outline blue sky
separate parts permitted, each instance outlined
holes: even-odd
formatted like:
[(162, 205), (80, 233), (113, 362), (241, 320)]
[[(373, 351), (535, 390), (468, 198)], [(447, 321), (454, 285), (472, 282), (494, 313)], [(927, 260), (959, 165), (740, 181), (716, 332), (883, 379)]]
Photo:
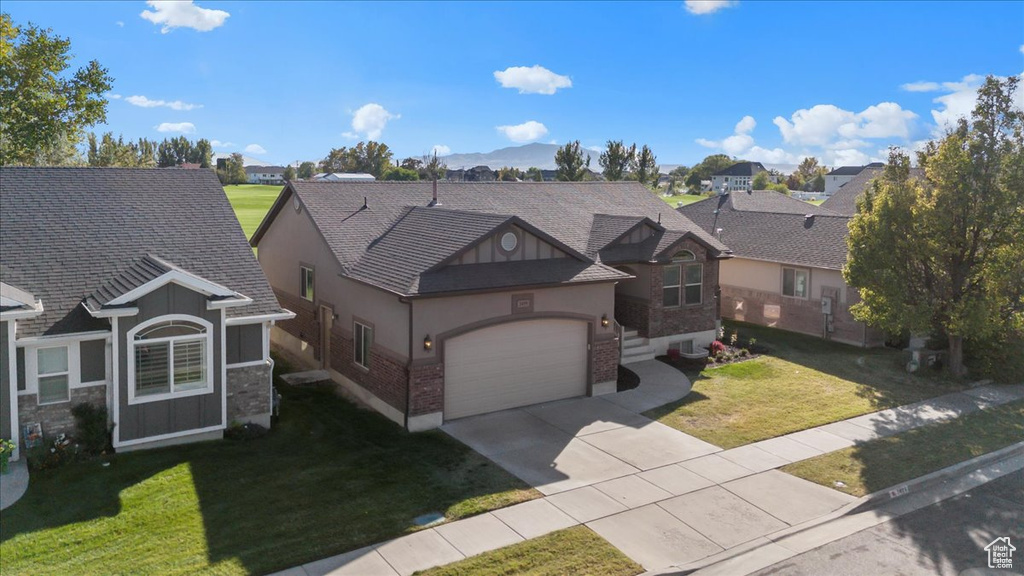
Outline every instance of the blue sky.
[(1024, 2), (852, 2), (468, 3), (192, 2), (3, 2), (16, 23), (32, 22), (71, 38), (77, 64), (97, 58), (115, 78), (106, 129), (132, 137), (160, 138), (180, 133), (211, 139), (218, 150), (237, 151), (275, 163), (322, 158), (329, 149), (373, 137), (389, 144), (398, 157), (423, 154), (439, 145), (441, 152), (484, 152), (529, 141), (562, 143), (577, 139), (590, 148), (613, 138), (651, 145), (661, 163), (692, 163), (715, 151), (776, 164), (815, 154), (831, 165), (875, 160), (890, 143), (912, 149), (935, 134), (939, 124), (970, 109), (980, 76), (1021, 74), (1024, 69)]

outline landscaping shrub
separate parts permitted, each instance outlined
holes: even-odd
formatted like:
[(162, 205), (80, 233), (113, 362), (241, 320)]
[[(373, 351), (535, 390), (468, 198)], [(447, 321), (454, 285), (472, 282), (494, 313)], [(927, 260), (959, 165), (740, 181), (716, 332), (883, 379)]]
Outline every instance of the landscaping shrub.
[(964, 354), (964, 360), (972, 380), (983, 379), (989, 379), (1004, 383), (1019, 383), (1024, 382), (1024, 338), (1024, 332), (1003, 331), (994, 338), (971, 340), (965, 341)]
[(0, 473), (7, 473), (10, 458), (13, 453), (15, 446), (12, 441), (5, 439), (0, 439)]
[(76, 444), (72, 444), (70, 440), (64, 433), (54, 438), (45, 438), (41, 442), (27, 451), (27, 461), (30, 468), (36, 470), (45, 470), (57, 468), (63, 465), (76, 460), (81, 456), (80, 447)]
[(709, 348), (710, 356), (716, 357), (726, 351), (726, 347), (720, 340), (716, 340), (711, 343)]
[(106, 407), (88, 403), (81, 403), (72, 407), (71, 412), (75, 420), (76, 433), (75, 438), (85, 452), (94, 455), (99, 455), (109, 450), (111, 445), (111, 429), (108, 424), (107, 411)]

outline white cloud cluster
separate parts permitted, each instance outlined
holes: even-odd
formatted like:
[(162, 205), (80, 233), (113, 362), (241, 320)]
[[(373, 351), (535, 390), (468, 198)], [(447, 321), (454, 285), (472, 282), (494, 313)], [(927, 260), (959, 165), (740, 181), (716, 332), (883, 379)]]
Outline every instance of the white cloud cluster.
[(720, 10), (734, 6), (739, 3), (735, 0), (686, 0), (684, 4), (687, 11), (692, 14), (699, 15), (711, 14)]
[[(945, 92), (932, 101), (939, 107), (930, 112), (935, 125), (933, 132), (933, 136), (940, 136), (946, 128), (953, 125), (960, 118), (969, 116), (977, 103), (977, 91), (984, 81), (986, 77), (976, 74), (970, 74), (957, 81), (939, 82), (916, 82), (902, 85), (901, 89), (913, 92)], [(1024, 110), (1024, 91), (1018, 90), (1016, 94), (1015, 105)]]
[(568, 76), (560, 75), (538, 65), (530, 67), (510, 67), (502, 71), (497, 71), (493, 73), (496, 80), (505, 88), (517, 88), (520, 94), (541, 94), (550, 95), (555, 94), (558, 89), (568, 88), (572, 87), (572, 81)]
[(902, 109), (900, 105), (892, 102), (884, 102), (870, 107), (858, 113), (839, 108), (833, 105), (817, 105), (809, 109), (796, 110), (789, 120), (779, 116), (772, 121), (779, 129), (786, 143), (807, 146), (821, 146), (836, 149), (835, 144), (845, 142), (852, 143), (861, 138), (907, 138), (910, 132), (911, 124), (918, 116), (914, 112)]
[(196, 104), (186, 103), (180, 100), (170, 101), (155, 99), (151, 99), (142, 95), (134, 95), (125, 97), (125, 101), (132, 105), (145, 108), (164, 107), (179, 111), (187, 111), (204, 107), (200, 104)]
[(534, 141), (542, 137), (549, 132), (545, 125), (539, 122), (531, 120), (517, 125), (511, 125), (497, 126), (496, 129), (510, 140), (517, 143), (525, 143)]
[(172, 123), (164, 122), (155, 127), (158, 132), (167, 133), (171, 133), (192, 134), (196, 132), (195, 125), (189, 122)]
[(444, 145), (440, 144), (436, 144), (431, 148), (430, 153), (432, 155), (442, 156), (446, 156), (450, 154), (451, 150), (449, 146)]
[(176, 28), (190, 28), (194, 30), (203, 32), (210, 31), (223, 25), (230, 15), (227, 11), (202, 8), (194, 4), (193, 0), (176, 1), (172, 0), (148, 0), (147, 4), (154, 10), (145, 10), (139, 14), (143, 19), (162, 26), (161, 33), (166, 34)]
[(750, 149), (754, 143), (754, 139), (750, 134), (756, 126), (756, 120), (750, 115), (744, 117), (736, 124), (733, 135), (727, 137), (720, 141), (716, 141), (700, 138), (696, 140), (698, 144), (710, 148), (720, 148), (726, 153), (732, 156), (738, 155)]
[(258, 155), (262, 155), (268, 153), (263, 147), (258, 144), (249, 144), (244, 148), (244, 152), (248, 154)]
[(212, 147), (220, 149), (224, 149), (234, 147), (237, 145), (232, 142), (224, 142), (214, 139), (210, 141)]
[(344, 137), (355, 139), (362, 137), (372, 140), (378, 140), (389, 121), (400, 118), (400, 115), (391, 113), (382, 106), (375, 103), (367, 103), (354, 112), (351, 124), (352, 131), (343, 133)]

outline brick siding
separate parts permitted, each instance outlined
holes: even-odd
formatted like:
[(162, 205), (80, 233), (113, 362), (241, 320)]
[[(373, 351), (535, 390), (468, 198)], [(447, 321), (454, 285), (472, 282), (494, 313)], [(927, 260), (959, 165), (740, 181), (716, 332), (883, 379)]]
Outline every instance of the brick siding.
[(615, 293), (615, 311), (614, 315), (617, 322), (621, 325), (632, 329), (636, 329), (641, 336), (648, 337), (650, 317), (650, 302), (625, 294)]
[(339, 323), (335, 323), (331, 333), (331, 350), (330, 367), (352, 380), (388, 404), (402, 412), (406, 412), (406, 396), (409, 379), (409, 375), (405, 365), (382, 352), (375, 344), (371, 345), (369, 370), (364, 369), (354, 363), (354, 345), (351, 336), (342, 331)]
[(71, 388), (70, 393), (70, 401), (61, 403), (41, 405), (37, 404), (38, 397), (34, 394), (18, 396), (19, 426), (23, 427), (27, 424), (40, 423), (45, 436), (50, 437), (65, 433), (73, 436), (75, 432), (75, 422), (71, 412), (72, 407), (81, 403), (90, 403), (100, 406), (106, 406), (106, 385), (99, 385), (82, 388)]
[(414, 416), (439, 412), (443, 411), (444, 403), (444, 364), (438, 361), (437, 363), (414, 366), (410, 372), (410, 405), (409, 415)]
[(227, 416), (229, 424), (233, 421), (271, 413), (271, 392), (270, 387), (271, 369), (270, 362), (261, 365), (236, 368), (228, 368), (227, 373)]
[(289, 334), (305, 342), (311, 346), (315, 359), (320, 360), (320, 330), (316, 305), (296, 295), (274, 289), (278, 301), (283, 308), (290, 310), (296, 314), (294, 319), (277, 321), (276, 325)]
[(717, 316), (715, 293), (718, 276), (719, 262), (715, 260), (703, 262), (703, 274), (702, 303), (695, 305), (682, 304), (678, 307), (668, 308), (663, 307), (663, 266), (652, 267), (651, 280), (651, 294), (650, 321), (647, 335), (651, 338), (710, 330), (715, 328)]
[(618, 367), (620, 358), (619, 353), (619, 342), (616, 338), (594, 342), (593, 346), (592, 361), (592, 382), (595, 384), (613, 381), (616, 381), (618, 377)]

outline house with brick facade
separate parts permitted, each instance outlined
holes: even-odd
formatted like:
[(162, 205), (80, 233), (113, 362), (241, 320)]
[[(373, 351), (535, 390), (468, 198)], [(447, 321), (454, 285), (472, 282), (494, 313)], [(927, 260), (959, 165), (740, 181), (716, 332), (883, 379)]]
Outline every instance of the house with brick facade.
[(332, 379), (392, 420), (412, 430), (435, 428), (450, 419), (568, 397), (614, 393), (619, 363), (640, 360), (674, 347), (690, 350), (714, 340), (718, 318), (715, 298), (720, 260), (729, 257), (728, 248), (635, 182), (502, 183), (498, 182), (292, 182), (287, 185), (250, 241), (280, 302), (297, 316), (274, 326), (271, 342), (328, 372)]
[(883, 345), (886, 335), (855, 320), (848, 308), (859, 300), (859, 294), (845, 283), (841, 272), (847, 257), (848, 216), (771, 191), (757, 191), (736, 191), (716, 196), (679, 208), (681, 212), (730, 248), (734, 257), (722, 263), (720, 273), (722, 317), (808, 334), (859, 346)]
[(272, 408), (272, 362), (269, 355), (269, 331), (274, 322), (295, 316), (279, 305), (212, 170), (0, 167), (0, 432), (22, 449), (26, 430), (40, 430), (46, 437), (75, 432), (71, 408), (84, 402), (106, 407), (115, 449), (120, 451), (217, 438), (231, 422), (255, 422), (269, 427)]

